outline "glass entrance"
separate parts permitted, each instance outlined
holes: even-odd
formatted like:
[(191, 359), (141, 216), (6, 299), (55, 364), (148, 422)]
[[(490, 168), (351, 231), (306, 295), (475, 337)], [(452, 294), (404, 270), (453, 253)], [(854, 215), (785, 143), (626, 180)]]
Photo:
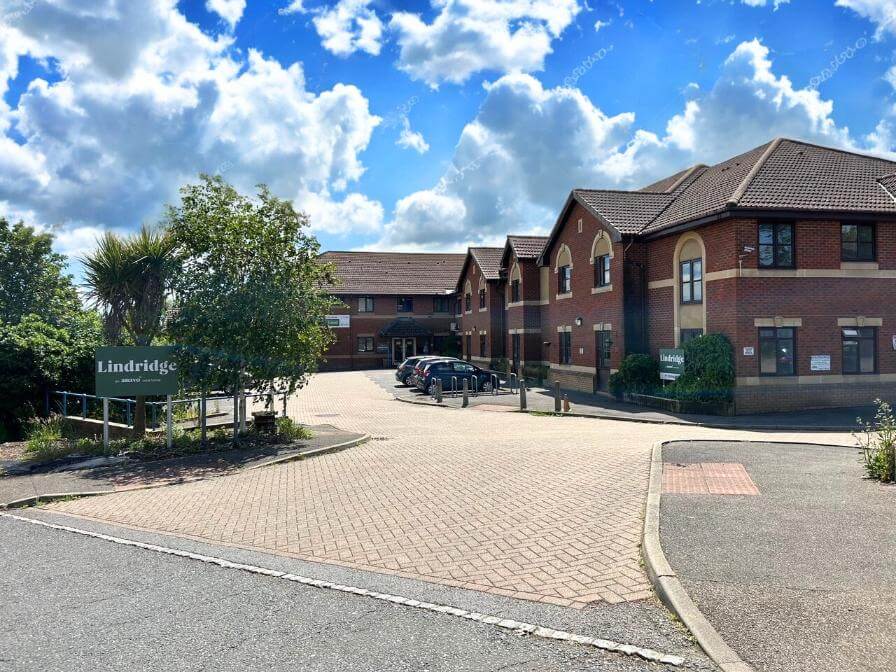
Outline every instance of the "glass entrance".
[(416, 355), (416, 338), (392, 338), (393, 356), (393, 361), (396, 365), (403, 361), (407, 358)]

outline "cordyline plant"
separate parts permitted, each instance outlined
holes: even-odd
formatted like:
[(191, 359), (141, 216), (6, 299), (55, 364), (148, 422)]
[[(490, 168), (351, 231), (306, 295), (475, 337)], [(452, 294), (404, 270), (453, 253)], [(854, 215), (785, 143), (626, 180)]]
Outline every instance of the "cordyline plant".
[(292, 392), (304, 384), (308, 374), (315, 371), (333, 336), (324, 319), (334, 299), (324, 288), (332, 282), (331, 268), (318, 262), (319, 245), (315, 237), (305, 232), (309, 217), (295, 210), (290, 202), (274, 197), (263, 184), (254, 199), (243, 196), (220, 178), (202, 175), (200, 183), (181, 188), (181, 205), (167, 209), (167, 228), (174, 239), (183, 270), (174, 288), (174, 297), (167, 330), (170, 339), (180, 347), (181, 369), (202, 391), (246, 389), (263, 393), (275, 390)]
[(874, 420), (868, 423), (858, 420), (861, 430), (856, 436), (862, 449), (864, 465), (869, 478), (876, 479), (885, 482), (896, 482), (896, 422), (891, 405), (881, 400), (875, 400), (876, 411)]

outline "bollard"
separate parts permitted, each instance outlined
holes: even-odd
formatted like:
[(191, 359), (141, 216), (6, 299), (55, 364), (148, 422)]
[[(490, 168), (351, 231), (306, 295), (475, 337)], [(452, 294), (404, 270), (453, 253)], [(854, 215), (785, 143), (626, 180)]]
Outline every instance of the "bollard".
[(462, 407), (466, 408), (469, 403), (469, 394), (468, 385), (469, 381), (466, 377), (463, 380), (463, 387), (462, 392), (463, 396), (462, 401)]
[(561, 404), (560, 383), (557, 381), (555, 381), (554, 386), (554, 409), (556, 413), (561, 412)]
[(563, 398), (563, 412), (567, 414), (570, 410), (570, 405), (568, 395), (564, 395)]
[(497, 396), (499, 393), (500, 381), (497, 374), (492, 374), (492, 392), (493, 396)]
[(520, 410), (526, 410), (527, 406), (526, 390), (525, 385), (520, 385), (519, 389), (520, 399)]
[(442, 379), (436, 379), (436, 403), (442, 403), (443, 399), (443, 383)]

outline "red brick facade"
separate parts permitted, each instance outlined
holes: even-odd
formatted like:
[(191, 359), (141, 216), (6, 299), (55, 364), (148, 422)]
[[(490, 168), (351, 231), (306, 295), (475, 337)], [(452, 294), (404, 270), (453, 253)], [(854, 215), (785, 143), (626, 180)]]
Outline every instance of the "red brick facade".
[[(476, 258), (468, 252), (468, 258), (457, 286), (459, 294), (461, 314), (459, 321), (459, 331), (461, 338), (461, 348), (463, 358), (487, 369), (493, 361), (504, 357), (504, 339), (505, 329), (503, 284), (500, 279), (488, 279)], [(480, 290), (484, 290), (481, 297)]]

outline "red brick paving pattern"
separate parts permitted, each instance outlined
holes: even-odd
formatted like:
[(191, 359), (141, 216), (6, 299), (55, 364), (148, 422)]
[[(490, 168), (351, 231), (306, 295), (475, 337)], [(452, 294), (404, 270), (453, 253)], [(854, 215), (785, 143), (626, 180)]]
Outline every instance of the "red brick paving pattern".
[(683, 465), (666, 463), (663, 468), (663, 492), (670, 494), (706, 494), (729, 495), (760, 495), (759, 490), (742, 464), (738, 463), (700, 463)]
[(290, 401), (290, 415), (306, 423), (332, 422), (344, 429), (371, 433), (375, 440), (344, 452), (215, 479), (152, 490), (122, 493), (56, 504), (53, 509), (124, 525), (457, 586), (526, 599), (580, 607), (595, 601), (617, 602), (642, 599), (650, 595), (649, 583), (640, 566), (640, 539), (652, 444), (658, 439), (744, 437), (746, 433), (573, 418), (558, 418), (463, 410), (451, 411), (399, 403), (362, 373), (320, 374)]

